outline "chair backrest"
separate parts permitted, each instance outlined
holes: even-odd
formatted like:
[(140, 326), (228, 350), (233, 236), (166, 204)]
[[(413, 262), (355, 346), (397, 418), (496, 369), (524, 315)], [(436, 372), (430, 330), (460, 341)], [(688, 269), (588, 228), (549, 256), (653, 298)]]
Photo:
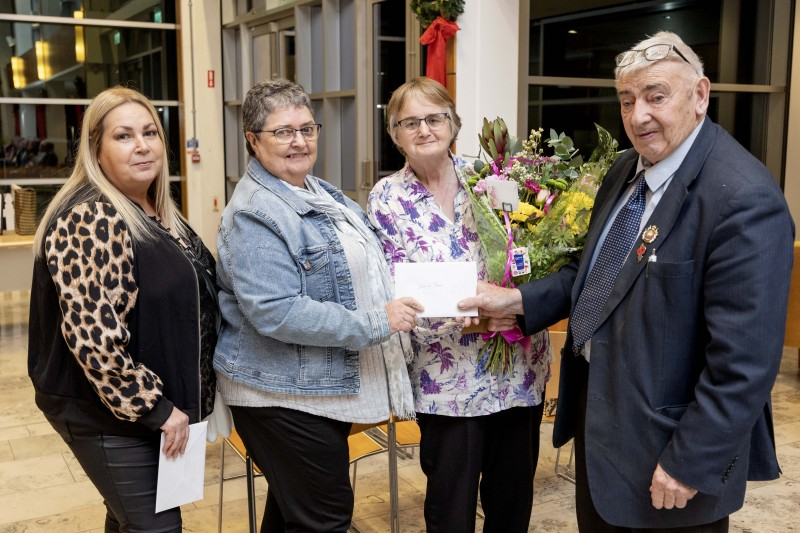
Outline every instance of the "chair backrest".
[(800, 241), (795, 241), (794, 246), (794, 261), (791, 280), (788, 308), (786, 323), (786, 329), (784, 345), (787, 346), (800, 348)]
[[(240, 437), (235, 429), (232, 429), (231, 434), (223, 440), (232, 448), (242, 461), (246, 461), (247, 456), (248, 456), (246, 448)], [(253, 468), (256, 475), (262, 474), (257, 465), (253, 461)]]

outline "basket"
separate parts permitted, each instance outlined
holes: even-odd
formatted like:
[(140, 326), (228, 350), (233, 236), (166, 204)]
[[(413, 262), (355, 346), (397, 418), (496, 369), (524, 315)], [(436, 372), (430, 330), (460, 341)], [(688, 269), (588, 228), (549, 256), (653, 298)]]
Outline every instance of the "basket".
[(32, 188), (16, 188), (14, 192), (15, 228), (15, 232), (20, 235), (31, 235), (35, 234), (37, 227), (37, 214), (36, 191)]

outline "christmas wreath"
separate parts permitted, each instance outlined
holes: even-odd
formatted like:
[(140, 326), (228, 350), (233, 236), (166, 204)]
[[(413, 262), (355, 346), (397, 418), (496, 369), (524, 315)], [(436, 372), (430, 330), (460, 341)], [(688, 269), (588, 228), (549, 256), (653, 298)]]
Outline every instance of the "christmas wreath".
[(417, 17), (423, 27), (427, 28), (434, 20), (440, 17), (448, 21), (455, 21), (464, 11), (464, 0), (412, 0), (410, 7)]
[(456, 18), (464, 12), (464, 0), (412, 0), (410, 7), (415, 14), (425, 30), (420, 38), (420, 43), (428, 47), (426, 75), (446, 86), (446, 42), (460, 29), (455, 22)]

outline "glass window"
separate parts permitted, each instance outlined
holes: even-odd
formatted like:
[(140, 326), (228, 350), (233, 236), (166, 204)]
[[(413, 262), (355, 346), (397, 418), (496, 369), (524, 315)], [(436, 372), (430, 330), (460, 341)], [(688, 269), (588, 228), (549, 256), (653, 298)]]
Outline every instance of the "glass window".
[[(604, 127), (618, 140), (623, 148), (630, 146), (619, 116), (619, 107), (613, 87), (607, 87), (608, 82), (598, 82), (595, 87), (577, 87), (562, 78), (613, 79), (615, 56), (648, 36), (663, 30), (676, 32), (703, 59), (706, 76), (715, 84), (767, 85), (784, 86), (787, 81), (771, 79), (772, 49), (784, 46), (773, 42), (772, 21), (776, 16), (774, 2), (726, 2), (722, 0), (684, 0), (680, 2), (638, 2), (604, 1), (599, 9), (570, 12), (570, 6), (554, 0), (539, 0), (531, 3), (528, 75), (546, 78), (528, 88), (528, 124), (530, 128), (542, 127), (547, 135), (550, 128), (565, 132), (572, 137), (585, 157), (595, 141), (594, 121)], [(712, 87), (708, 116), (728, 130), (740, 143), (763, 161), (766, 156), (767, 117), (776, 114), (774, 93), (742, 92), (718, 92)]]
[(23, 15), (34, 15), (76, 18), (75, 13), (81, 13), (83, 18), (98, 18), (103, 19), (161, 23), (176, 23), (175, 2), (171, 1), (153, 2), (155, 1), (142, 2), (138, 0), (31, 0), (24, 2), (4, 2), (3, 5), (11, 5), (2, 11), (10, 14)]
[[(0, 104), (0, 139), (2, 146), (0, 157), (0, 179), (69, 177), (74, 160), (74, 153), (79, 141), (81, 123), (87, 104), (58, 105), (54, 104)], [(180, 175), (179, 111), (177, 106), (155, 106), (167, 136), (169, 166), (171, 175)]]
[(0, 77), (3, 97), (92, 98), (106, 88), (123, 83), (139, 90), (153, 100), (178, 100), (176, 67), (177, 63), (176, 34), (175, 30), (153, 30), (138, 28), (124, 28), (23, 23), (0, 24), (0, 36), (9, 46), (0, 50), (0, 64), (7, 75)]

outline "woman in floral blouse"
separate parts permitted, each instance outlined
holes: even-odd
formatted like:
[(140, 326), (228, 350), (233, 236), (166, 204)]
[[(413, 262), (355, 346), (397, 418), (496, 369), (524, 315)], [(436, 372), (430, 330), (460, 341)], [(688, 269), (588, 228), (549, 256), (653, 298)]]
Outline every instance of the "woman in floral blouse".
[[(412, 333), (415, 355), (409, 369), (421, 433), (421, 466), (428, 479), (425, 506), (427, 532), (474, 532), (478, 489), (485, 517), (484, 530), (508, 533), (527, 532), (532, 508), (534, 474), (537, 462), (545, 383), (549, 379), (550, 343), (546, 330), (532, 336), (529, 353), (516, 344), (512, 370), (499, 378), (484, 369), (483, 341), (479, 333), (461, 333), (462, 324), (451, 318), (422, 319)], [(422, 76), (409, 81), (394, 92), (388, 106), (388, 132), (407, 162), (403, 169), (380, 181), (369, 195), (368, 215), (379, 233), (389, 263), (477, 261), (481, 278), (485, 277), (485, 263), (465, 186), (472, 167), (449, 151), (461, 125), (452, 100), (442, 85)]]

